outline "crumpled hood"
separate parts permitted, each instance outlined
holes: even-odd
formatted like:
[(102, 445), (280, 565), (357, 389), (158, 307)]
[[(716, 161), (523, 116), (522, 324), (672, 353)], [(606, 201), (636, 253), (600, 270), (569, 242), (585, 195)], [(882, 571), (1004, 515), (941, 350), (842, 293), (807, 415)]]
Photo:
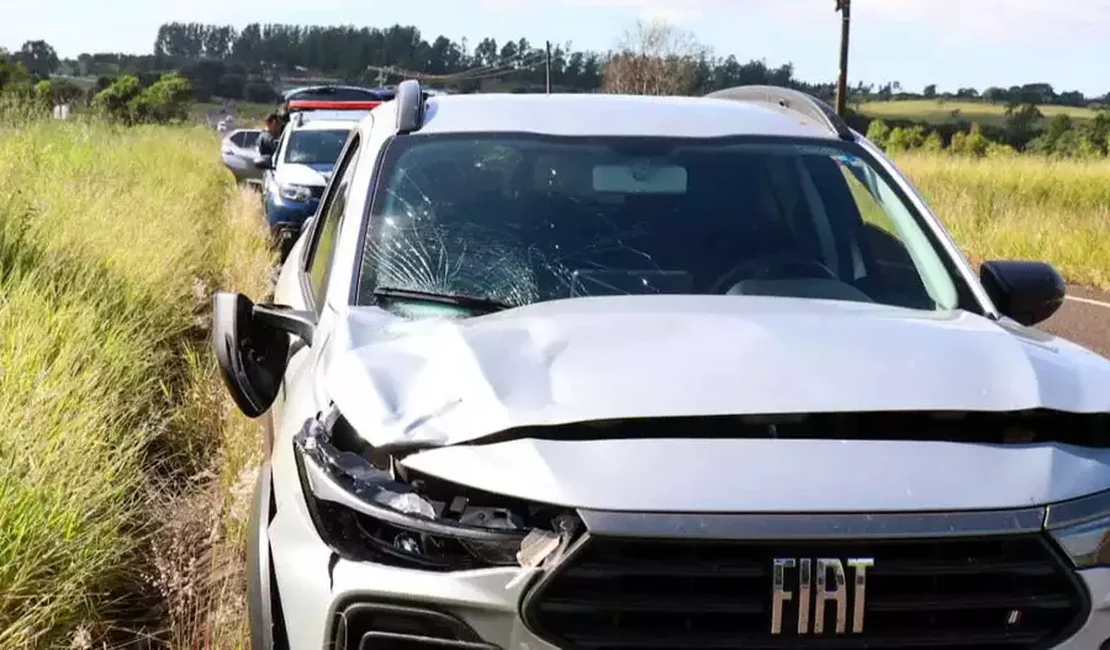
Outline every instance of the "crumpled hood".
[(870, 304), (786, 298), (710, 296), (624, 296), (553, 301), (470, 319), (403, 320), (375, 308), (354, 308), (336, 328), (324, 369), (325, 392), (361, 436), (374, 446), (445, 446), (470, 441), (514, 427), (633, 417), (857, 411), (950, 410), (1008, 411), (1041, 407), (1076, 412), (1110, 412), (1110, 361), (1059, 339), (1018, 336), (988, 319), (963, 312), (924, 312)]
[(309, 165), (301, 164), (287, 163), (279, 166), (275, 173), (275, 180), (281, 184), (293, 184), (309, 186), (325, 186), (334, 166), (330, 163), (325, 163)]
[(983, 510), (1019, 508), (1060, 502), (1110, 489), (1110, 449), (1091, 449), (1059, 444), (999, 445), (940, 441), (804, 440), (782, 439), (641, 439), (574, 441), (521, 439), (484, 445), (464, 445), (420, 451), (405, 457), (401, 464), (429, 475), (489, 493), (572, 508), (614, 511), (722, 513), (825, 512), (907, 512), (927, 510)]

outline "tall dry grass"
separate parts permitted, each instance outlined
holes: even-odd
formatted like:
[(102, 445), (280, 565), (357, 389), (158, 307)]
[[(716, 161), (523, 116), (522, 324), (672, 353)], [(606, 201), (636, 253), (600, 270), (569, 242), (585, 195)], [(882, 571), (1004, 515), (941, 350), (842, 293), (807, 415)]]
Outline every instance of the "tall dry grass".
[(922, 192), (930, 205), (968, 254), (975, 259), (1017, 258), (1043, 260), (1054, 264), (1073, 283), (1110, 288), (1110, 160), (1073, 161), (1024, 156), (977, 160), (940, 154), (902, 154), (896, 161)]
[[(182, 615), (197, 587), (220, 578), (209, 566), (234, 565), (243, 533), (233, 517), (232, 487), (251, 464), (259, 444), (259, 434), (233, 414), (218, 385), (204, 329), (212, 288), (232, 283), (258, 295), (266, 291), (271, 263), (255, 199), (241, 195), (219, 164), (215, 135), (196, 129), (145, 127), (125, 130), (99, 123), (0, 119), (0, 422), (0, 624), (0, 648), (94, 647), (126, 641), (142, 646), (180, 638), (183, 647), (198, 647)], [(187, 542), (176, 555), (169, 540)], [(204, 528), (202, 543), (186, 536)]]

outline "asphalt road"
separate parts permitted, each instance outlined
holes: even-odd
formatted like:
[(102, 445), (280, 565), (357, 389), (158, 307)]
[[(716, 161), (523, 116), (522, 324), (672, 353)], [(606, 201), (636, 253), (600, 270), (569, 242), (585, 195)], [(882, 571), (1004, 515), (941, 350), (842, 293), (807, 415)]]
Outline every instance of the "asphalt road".
[(1104, 356), (1110, 359), (1110, 293), (1081, 287), (1069, 287), (1067, 300), (1058, 312), (1039, 327), (1056, 335), (1072, 341)]

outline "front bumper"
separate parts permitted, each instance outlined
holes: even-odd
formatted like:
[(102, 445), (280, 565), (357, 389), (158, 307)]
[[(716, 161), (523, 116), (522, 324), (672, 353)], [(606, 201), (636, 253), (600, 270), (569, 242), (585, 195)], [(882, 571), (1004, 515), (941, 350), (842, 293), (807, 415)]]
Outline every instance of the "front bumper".
[[(546, 650), (560, 648), (534, 634), (523, 622), (520, 611), (522, 600), (532, 581), (520, 577), (521, 568), (504, 568), (457, 572), (448, 574), (396, 568), (372, 563), (353, 562), (337, 558), (319, 538), (311, 522), (302, 499), (291, 498), (279, 508), (267, 529), (283, 616), (283, 626), (291, 648), (331, 648), (339, 614), (354, 604), (413, 608), (426, 620), (439, 613), (457, 621), (472, 636), (467, 644), (449, 646), (478, 650), (491, 647), (507, 650)], [(1082, 626), (1065, 640), (1049, 647), (1059, 650), (1096, 650), (1110, 640), (1110, 569), (1100, 568), (1076, 572), (1090, 596), (1090, 610)], [(364, 630), (354, 623), (347, 633), (354, 641), (350, 647), (356, 647)]]
[(458, 618), (484, 642), (503, 648), (541, 650), (553, 647), (530, 633), (520, 619), (517, 608), (527, 581), (514, 581), (520, 570), (511, 568), (470, 571), (447, 574), (395, 568), (388, 566), (334, 559), (331, 551), (318, 536), (306, 512), (304, 502), (278, 508), (268, 528), (273, 565), (285, 633), (290, 648), (328, 648), (336, 614), (352, 603), (386, 604), (425, 608)]
[(285, 200), (271, 192), (266, 195), (265, 206), (267, 219), (272, 231), (276, 231), (279, 227), (288, 226), (294, 226), (298, 228), (310, 217), (316, 212), (320, 201), (316, 198), (311, 198), (304, 202), (296, 202)]

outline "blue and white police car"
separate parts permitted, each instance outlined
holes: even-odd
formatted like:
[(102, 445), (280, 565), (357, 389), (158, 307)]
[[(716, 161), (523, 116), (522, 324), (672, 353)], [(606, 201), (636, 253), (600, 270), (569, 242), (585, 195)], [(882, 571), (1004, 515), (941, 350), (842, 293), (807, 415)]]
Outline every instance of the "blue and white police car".
[(265, 212), (272, 234), (282, 253), (282, 259), (297, 237), (304, 222), (315, 212), (339, 155), (351, 131), (369, 111), (363, 110), (295, 112), (280, 140), (272, 159), (268, 161), (263, 179)]

